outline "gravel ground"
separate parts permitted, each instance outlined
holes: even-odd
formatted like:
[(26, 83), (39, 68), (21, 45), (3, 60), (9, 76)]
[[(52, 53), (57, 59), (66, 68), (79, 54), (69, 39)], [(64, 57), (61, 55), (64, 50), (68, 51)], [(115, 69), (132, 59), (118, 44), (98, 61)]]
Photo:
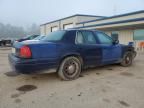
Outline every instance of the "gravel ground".
[(52, 74), (30, 75), (20, 75), (11, 73), (11, 69), (8, 62), (7, 57), (8, 53), (10, 52), (10, 48), (0, 48), (0, 108), (144, 108), (144, 53), (139, 53), (132, 66), (125, 68), (118, 65), (112, 65), (85, 70), (82, 74), (79, 79), (72, 81), (63, 81), (58, 78), (56, 74)]

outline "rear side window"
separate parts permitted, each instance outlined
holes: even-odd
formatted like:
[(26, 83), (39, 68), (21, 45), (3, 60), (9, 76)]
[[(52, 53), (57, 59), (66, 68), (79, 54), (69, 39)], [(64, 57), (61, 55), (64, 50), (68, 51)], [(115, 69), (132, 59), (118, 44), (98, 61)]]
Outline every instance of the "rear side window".
[(95, 32), (95, 33), (97, 36), (101, 44), (112, 44), (113, 41), (112, 38), (105, 34), (101, 32)]
[(82, 31), (77, 33), (76, 43), (79, 44), (96, 44), (96, 40), (92, 32), (88, 31)]
[(85, 40), (85, 44), (96, 44), (96, 41), (94, 36), (92, 32), (88, 31), (82, 31), (82, 35), (83, 35)]
[(79, 44), (84, 44), (84, 38), (81, 32), (77, 32), (76, 43)]

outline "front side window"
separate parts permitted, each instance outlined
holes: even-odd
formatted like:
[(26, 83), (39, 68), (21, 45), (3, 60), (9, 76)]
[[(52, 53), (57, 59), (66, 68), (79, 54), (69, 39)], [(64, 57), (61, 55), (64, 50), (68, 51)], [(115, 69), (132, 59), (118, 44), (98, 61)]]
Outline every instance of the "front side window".
[(41, 39), (41, 40), (50, 41), (60, 41), (63, 37), (66, 32), (67, 31), (54, 31), (56, 32), (52, 32), (48, 34), (48, 35)]
[(112, 38), (105, 34), (101, 32), (95, 32), (95, 33), (97, 36), (101, 44), (112, 44), (113, 41)]

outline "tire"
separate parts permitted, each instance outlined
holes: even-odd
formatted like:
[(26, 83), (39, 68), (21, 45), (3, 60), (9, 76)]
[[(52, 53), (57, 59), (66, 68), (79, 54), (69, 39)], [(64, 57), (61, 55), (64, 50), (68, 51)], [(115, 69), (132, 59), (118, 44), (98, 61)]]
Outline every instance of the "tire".
[(137, 52), (135, 50), (133, 53), (133, 59), (137, 56)]
[(59, 69), (58, 70), (58, 74), (61, 79), (64, 80), (68, 81), (77, 79), (79, 76), (81, 72), (82, 68), (82, 64), (78, 58), (71, 56), (72, 57), (68, 57), (64, 59), (60, 65)]
[(133, 56), (132, 52), (129, 51), (125, 53), (122, 59), (121, 65), (125, 67), (131, 66), (133, 61)]

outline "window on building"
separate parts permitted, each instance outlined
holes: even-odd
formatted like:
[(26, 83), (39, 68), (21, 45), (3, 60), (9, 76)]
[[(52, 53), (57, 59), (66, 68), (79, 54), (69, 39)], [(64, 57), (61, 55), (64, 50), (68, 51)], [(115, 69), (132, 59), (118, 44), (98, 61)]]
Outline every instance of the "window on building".
[(69, 29), (74, 27), (73, 24), (74, 23), (70, 23), (68, 24), (64, 24), (63, 27), (64, 30)]
[(107, 35), (101, 32), (95, 32), (95, 33), (100, 41), (102, 45), (103, 44), (112, 44), (113, 43), (113, 39)]
[(140, 29), (138, 30), (134, 30), (134, 40), (144, 40), (144, 29)]
[(119, 40), (119, 35), (118, 31), (114, 31), (111, 33), (111, 37), (115, 40)]
[(57, 31), (58, 29), (58, 27), (56, 26), (52, 27), (51, 28), (51, 32)]

